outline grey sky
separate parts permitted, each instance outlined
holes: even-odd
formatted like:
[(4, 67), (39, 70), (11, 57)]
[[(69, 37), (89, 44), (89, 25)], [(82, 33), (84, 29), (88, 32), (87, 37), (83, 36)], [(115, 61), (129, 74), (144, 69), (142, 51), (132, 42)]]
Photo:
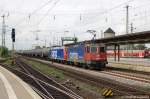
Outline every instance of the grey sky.
[[(56, 43), (60, 41), (60, 37), (65, 36), (72, 36), (76, 35), (80, 40), (92, 39), (92, 35), (84, 32), (89, 29), (95, 29), (97, 32), (97, 38), (101, 38), (101, 31), (105, 31), (108, 27), (112, 27), (116, 33), (116, 35), (126, 34), (125, 33), (125, 25), (126, 11), (125, 7), (127, 4), (131, 7), (129, 8), (130, 20), (130, 24), (132, 21), (135, 28), (134, 32), (140, 31), (149, 30), (150, 26), (150, 10), (149, 3), (150, 5), (150, 0), (50, 0), (50, 2), (45, 6), (41, 9), (39, 9), (38, 8), (45, 4), (49, 0), (0, 0), (0, 15), (1, 15), (5, 14), (7, 17), (8, 13), (9, 15), (6, 19), (6, 24), (7, 26), (16, 28), (17, 33), (16, 44), (16, 48), (19, 49), (28, 49), (32, 48), (32, 45), (35, 44), (39, 43), (41, 45), (45, 44), (44, 43), (45, 38), (47, 42), (47, 46), (49, 46), (50, 42), (52, 43)], [(7, 36), (6, 45), (10, 48), (11, 48), (10, 35), (10, 30), (9, 32), (8, 30), (6, 38)], [(36, 36), (37, 34), (40, 40), (39, 41), (35, 41)], [(67, 30), (70, 32), (65, 33), (63, 32)], [(32, 12), (36, 10), (37, 9), (38, 9), (38, 10), (34, 13)], [(2, 23), (2, 19), (1, 17), (0, 22), (1, 23)], [(36, 32), (38, 30), (41, 32)]]

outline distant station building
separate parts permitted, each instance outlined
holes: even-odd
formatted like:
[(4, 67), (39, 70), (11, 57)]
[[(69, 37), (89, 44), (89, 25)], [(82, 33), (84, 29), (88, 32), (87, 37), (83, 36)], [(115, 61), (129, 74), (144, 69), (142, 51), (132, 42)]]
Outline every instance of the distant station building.
[[(110, 28), (108, 28), (104, 33), (104, 38), (115, 37), (115, 33), (114, 30), (113, 30)], [(109, 46), (108, 45), (107, 50), (113, 50), (114, 48), (114, 46)]]
[(104, 33), (104, 38), (115, 37), (115, 32), (110, 28), (108, 28)]

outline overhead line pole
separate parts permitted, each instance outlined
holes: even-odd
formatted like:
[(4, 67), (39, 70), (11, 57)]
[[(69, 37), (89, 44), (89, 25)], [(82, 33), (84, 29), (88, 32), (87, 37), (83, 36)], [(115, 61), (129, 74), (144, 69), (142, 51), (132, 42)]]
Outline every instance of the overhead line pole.
[[(126, 7), (126, 34), (130, 33), (129, 32), (128, 29), (129, 31), (129, 5), (126, 5), (125, 9)], [(128, 54), (128, 50), (130, 45), (128, 43), (126, 47), (127, 47), (126, 50), (127, 48), (127, 52)]]
[(126, 8), (126, 34), (130, 33), (128, 32), (129, 28), (128, 30), (129, 24), (129, 5), (127, 5)]
[(6, 31), (5, 22), (5, 15), (3, 15), (2, 18), (3, 18), (2, 27), (2, 47), (5, 47), (5, 35)]
[(131, 25), (131, 33), (133, 33), (133, 28), (134, 30), (133, 24), (132, 22)]
[[(133, 23), (131, 23), (131, 35), (133, 32)], [(132, 45), (130, 46), (132, 51), (132, 55), (133, 54), (133, 50), (134, 44), (130, 44)]]

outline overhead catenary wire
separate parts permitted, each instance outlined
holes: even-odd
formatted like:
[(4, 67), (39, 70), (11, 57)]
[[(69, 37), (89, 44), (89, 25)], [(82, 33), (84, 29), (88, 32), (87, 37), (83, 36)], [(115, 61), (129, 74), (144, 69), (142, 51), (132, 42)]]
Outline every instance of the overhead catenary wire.
[[(44, 19), (49, 13), (57, 4), (60, 0), (56, 0), (54, 3), (48, 10), (40, 20), (36, 25), (39, 26)], [(56, 18), (55, 17), (55, 19), (56, 19)]]
[(36, 9), (31, 13), (29, 14), (32, 15), (36, 13), (40, 10), (45, 7), (53, 1), (54, 0), (50, 0), (38, 8)]
[[(52, 2), (54, 0), (51, 0), (47, 2), (43, 5), (39, 7), (32, 12), (28, 15), (26, 16), (20, 21), (16, 24), (13, 26), (15, 27), (19, 25), (24, 22), (27, 17), (29, 18), (34, 14), (36, 13), (43, 8)], [(107, 13), (115, 9), (120, 7), (121, 6), (125, 4), (133, 1), (134, 0), (129, 0), (125, 2), (111, 8), (102, 12), (99, 12), (100, 15)], [(49, 12), (48, 10), (47, 12)], [(80, 12), (79, 14), (81, 14)], [(87, 14), (86, 12), (85, 14)], [(41, 20), (43, 20), (42, 18)], [(60, 0), (58, 0), (58, 1), (59, 1)], [(57, 2), (57, 1), (56, 0), (56, 2)], [(54, 5), (55, 7), (55, 4)], [(50, 9), (51, 9), (51, 8), (50, 7)], [(39, 23), (40, 23), (40, 22), (39, 21)]]
[[(107, 14), (115, 9), (119, 8), (124, 5), (128, 3), (133, 1), (134, 0), (129, 0), (129, 1), (122, 3), (109, 9), (100, 13), (100, 15), (102, 15)], [(123, 10), (122, 9), (122, 11), (123, 11)], [(106, 17), (106, 19), (107, 19), (107, 18)], [(89, 25), (89, 24), (88, 23), (88, 25)]]
[[(102, 15), (111, 11), (118, 8), (123, 5), (133, 1), (134, 0), (129, 0), (127, 1), (122, 3), (111, 8), (102, 12), (99, 12), (100, 15)], [(47, 5), (47, 3), (50, 3), (50, 1), (49, 1), (43, 5), (40, 7), (34, 10), (31, 14), (26, 17), (30, 17), (29, 18), (35, 13), (39, 11), (37, 10), (41, 10), (39, 9), (42, 8)], [(37, 23), (38, 25), (43, 21), (44, 17)], [(83, 13), (78, 13), (83, 15), (86, 14), (89, 14), (87, 13), (82, 14)], [(47, 12), (49, 12), (48, 10)], [(24, 19), (23, 21), (25, 21)], [(51, 0), (51, 1), (52, 1), (53, 0)], [(45, 13), (45, 15), (46, 15), (46, 14)], [(56, 15), (55, 16), (56, 18)], [(21, 21), (21, 23), (22, 23), (22, 22)], [(18, 25), (19, 25), (19, 24), (18, 23)]]
[(40, 10), (45, 7), (53, 1), (54, 0), (49, 0), (49, 1), (45, 3), (41, 6), (36, 9), (28, 15), (23, 18), (17, 23), (12, 27), (14, 27), (18, 26), (22, 23), (24, 22), (27, 17), (32, 17), (30, 16), (36, 13)]
[[(108, 13), (114, 10), (115, 9), (119, 8), (125, 4), (129, 3), (130, 2), (135, 1), (133, 0), (129, 0), (125, 2), (117, 5), (109, 9), (102, 12), (99, 12), (100, 15), (102, 15), (106, 13)], [(46, 16), (43, 16), (43, 18), (40, 18), (42, 19), (38, 22), (37, 23), (38, 25), (41, 24), (41, 23), (44, 19), (47, 15), (47, 14), (43, 14), (46, 15)], [(37, 10), (39, 9), (35, 10), (34, 10), (32, 15), (32, 13), (30, 14), (31, 16), (39, 11)], [(80, 12), (79, 14), (82, 14), (83, 17), (85, 15)], [(55, 18), (56, 20), (56, 16), (57, 16), (55, 13)], [(49, 12), (48, 10), (47, 12)], [(39, 6), (39, 8), (40, 8), (40, 7)], [(85, 14), (86, 14), (86, 13), (85, 12)], [(82, 17), (82, 19), (83, 19), (83, 18)]]
[(133, 0), (129, 0), (125, 2), (124, 2), (113, 7), (105, 10), (105, 11), (100, 12), (99, 14), (102, 15), (109, 12), (113, 11), (115, 9), (119, 8), (124, 5), (130, 2), (135, 1)]
[[(35, 13), (39, 11), (37, 10), (39, 10), (50, 3), (52, 0), (45, 3), (45, 4), (36, 9), (31, 13), (30, 12), (30, 16), (29, 14), (28, 17), (33, 15)], [(119, 7), (122, 6), (122, 5), (132, 1), (134, 0), (129, 0), (129, 1), (122, 3), (112, 8), (107, 11), (105, 11), (102, 13), (99, 14), (108, 13), (108, 11), (110, 11)], [(23, 23), (21, 22), (26, 20), (23, 19), (22, 21), (15, 25), (19, 25), (21, 23)], [(27, 16), (26, 15), (26, 17), (27, 17)]]

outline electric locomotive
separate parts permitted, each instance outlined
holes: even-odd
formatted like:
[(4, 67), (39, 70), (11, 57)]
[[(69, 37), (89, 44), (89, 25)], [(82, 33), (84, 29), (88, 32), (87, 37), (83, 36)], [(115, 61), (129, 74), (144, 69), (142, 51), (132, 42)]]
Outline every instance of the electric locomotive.
[(97, 69), (104, 68), (107, 63), (107, 53), (106, 55), (105, 45), (103, 44), (78, 44), (76, 45), (72, 45), (67, 47), (67, 55), (68, 53), (67, 63), (76, 65), (80, 65), (88, 68), (95, 68)]
[(80, 44), (75, 44), (67, 46), (59, 47), (52, 47), (49, 53), (50, 56), (49, 56), (52, 61), (55, 61), (61, 63), (65, 63), (70, 65), (74, 65), (83, 66), (86, 68), (91, 68), (89, 69), (95, 68), (97, 69), (104, 68), (107, 63), (107, 56), (105, 48), (105, 45), (103, 44), (86, 44), (82, 43)]

